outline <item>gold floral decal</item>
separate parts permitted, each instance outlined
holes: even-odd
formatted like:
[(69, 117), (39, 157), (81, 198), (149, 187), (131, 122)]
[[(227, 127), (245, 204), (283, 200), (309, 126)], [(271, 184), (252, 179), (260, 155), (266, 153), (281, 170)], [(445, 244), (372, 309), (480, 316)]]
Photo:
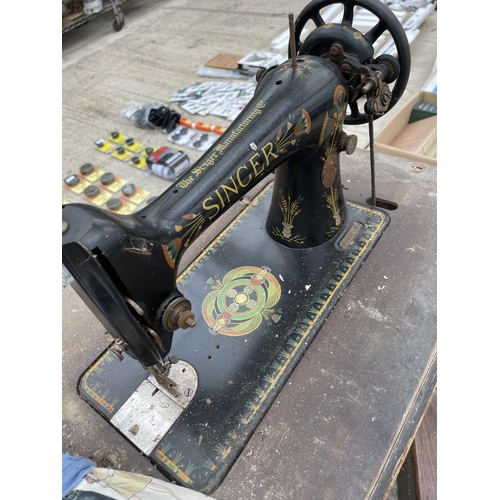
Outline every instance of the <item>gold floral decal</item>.
[(276, 227), (271, 228), (274, 236), (277, 236), (284, 240), (300, 244), (304, 242), (305, 238), (298, 235), (292, 236), (293, 222), (296, 216), (303, 210), (299, 208), (299, 203), (304, 199), (300, 195), (295, 201), (291, 201), (289, 193), (287, 199), (282, 194), (280, 202), (280, 208), (283, 214), (284, 219), (282, 223), (283, 227), (283, 231)]
[(333, 185), (330, 188), (330, 194), (326, 198), (327, 204), (326, 206), (332, 211), (333, 217), (335, 224), (327, 233), (329, 235), (333, 234), (337, 230), (340, 225), (342, 221), (338, 205), (338, 196), (339, 198), (338, 188), (333, 189)]
[[(111, 395), (111, 390), (108, 388), (103, 390), (102, 383), (100, 382), (98, 377), (104, 370), (103, 365), (108, 365), (116, 359), (109, 354), (108, 350), (85, 374), (82, 378), (81, 384), (84, 391), (110, 413), (113, 413), (116, 405), (121, 400), (116, 396), (109, 402), (108, 400)], [(97, 379), (90, 383), (89, 379), (93, 374), (97, 375)]]
[[(200, 214), (187, 214), (182, 216), (183, 219), (191, 221), (184, 226), (180, 225), (175, 225), (175, 231), (178, 233), (185, 231), (184, 234), (181, 234), (166, 245), (162, 245), (163, 254), (169, 266), (173, 269), (175, 266), (175, 262), (182, 247), (188, 247), (194, 234), (194, 240), (198, 236), (205, 221), (205, 218)], [(166, 227), (167, 229), (171, 229), (170, 227)]]
[(227, 458), (227, 457), (231, 451), (231, 447), (225, 447), (222, 445), (217, 445), (216, 450), (218, 460), (221, 461)]
[(336, 141), (337, 137), (337, 133), (341, 128), (346, 112), (347, 105), (345, 88), (341, 85), (336, 87), (334, 92), (333, 101), (334, 109), (332, 117), (327, 112), (324, 119), (319, 141), (320, 147), (326, 139), (331, 136), (331, 141), (326, 150), (326, 158), (336, 149), (337, 143)]
[(156, 456), (178, 477), (187, 484), (192, 484), (195, 482), (189, 477), (195, 468), (196, 470), (195, 464), (190, 461), (189, 460), (186, 466), (183, 465), (184, 457), (180, 451), (174, 453), (172, 449), (172, 445), (170, 442), (166, 441), (161, 448), (156, 451)]
[(293, 71), (293, 76), (296, 78), (303, 78), (309, 73), (313, 73), (318, 69), (313, 67), (313, 61), (310, 57), (306, 56), (300, 56), (299, 61), (298, 59), (299, 64), (294, 68), (292, 68), (291, 60), (287, 61), (284, 65), (284, 72), (288, 73)]
[(301, 116), (294, 127), (292, 123), (291, 115), (288, 116), (289, 121), (287, 122), (285, 132), (282, 127), (278, 130), (276, 138), (275, 147), (278, 153), (287, 153), (286, 145), (294, 145), (299, 142), (297, 138), (305, 134), (309, 134), (311, 129), (311, 119), (308, 113), (305, 109), (302, 109)]

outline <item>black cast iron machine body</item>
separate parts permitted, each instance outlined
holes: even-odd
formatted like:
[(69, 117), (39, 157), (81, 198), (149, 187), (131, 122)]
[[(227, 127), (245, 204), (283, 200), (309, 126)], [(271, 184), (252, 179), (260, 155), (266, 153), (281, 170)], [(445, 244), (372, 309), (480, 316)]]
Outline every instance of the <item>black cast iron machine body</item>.
[[(120, 346), (120, 351), (129, 355), (154, 376), (158, 384), (175, 396), (178, 391), (170, 373), (181, 354), (171, 351), (176, 330), (194, 329), (203, 319), (200, 310), (193, 307), (190, 297), (178, 291), (178, 267), (183, 254), (196, 238), (270, 173), (276, 173), (265, 222), (263, 255), (270, 246), (304, 256), (314, 249), (335, 247), (352, 224), (349, 205), (344, 198), (340, 170), (340, 153), (353, 153), (357, 139), (343, 132), (343, 124), (362, 124), (381, 117), (397, 103), (407, 84), (410, 68), (410, 51), (404, 30), (392, 12), (379, 0), (314, 1), (306, 6), (296, 19), (289, 47), (289, 59), (278, 66), (260, 72), (254, 97), (221, 137), (185, 174), (151, 204), (131, 215), (115, 214), (90, 205), (70, 204), (63, 206), (63, 263), (74, 279), (72, 286)], [(234, 309), (219, 312), (208, 325), (212, 334), (221, 333), (240, 303), (255, 307), (247, 291), (264, 279), (270, 269), (262, 266), (263, 272), (252, 275), (249, 287), (234, 292)], [(359, 6), (375, 14), (378, 22), (365, 35), (352, 27), (354, 11)], [(373, 43), (387, 30), (393, 36), (398, 56), (383, 55), (374, 60)], [(321, 17), (321, 9), (336, 2), (344, 5), (343, 21), (338, 24), (326, 24)], [(302, 43), (299, 36), (309, 19), (317, 26)], [(186, 480), (186, 485), (209, 492), (211, 486), (193, 486)], [(358, 107), (361, 101), (365, 102), (363, 110)]]

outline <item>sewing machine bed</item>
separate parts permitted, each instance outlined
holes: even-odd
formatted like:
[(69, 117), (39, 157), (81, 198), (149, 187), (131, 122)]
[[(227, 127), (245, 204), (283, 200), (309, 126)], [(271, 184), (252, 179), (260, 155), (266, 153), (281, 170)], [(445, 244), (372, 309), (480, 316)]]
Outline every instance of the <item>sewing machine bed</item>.
[[(121, 362), (107, 350), (89, 368), (81, 379), (80, 390), (82, 396), (128, 439), (150, 458), (163, 473), (180, 484), (202, 491), (212, 491), (222, 480), (319, 329), (321, 325), (389, 222), (387, 214), (375, 208), (355, 203), (348, 203), (345, 228), (338, 238), (317, 247), (303, 250), (291, 249), (272, 241), (263, 225), (271, 202), (273, 185), (271, 181), (245, 209), (179, 276), (178, 287), (191, 301), (197, 316), (197, 327), (176, 332), (171, 352), (181, 360), (177, 371), (188, 379), (182, 381), (181, 393), (177, 398), (164, 391), (138, 362), (126, 355)], [(171, 378), (177, 382), (174, 369)]]
[[(98, 352), (105, 345), (101, 327), (69, 288), (65, 289), (63, 329), (77, 335), (98, 360), (82, 357), (79, 343), (74, 356), (70, 338), (65, 343), (63, 386), (65, 390), (63, 448), (68, 451), (109, 459), (111, 465), (162, 478), (157, 469), (184, 484), (208, 491), (219, 485), (210, 495), (221, 500), (254, 498), (382, 499), (394, 480), (436, 386), (436, 167), (413, 168), (411, 161), (377, 154), (377, 196), (398, 203), (398, 209), (388, 213), (391, 221), (361, 267), (337, 288), (340, 298), (326, 286), (332, 278), (323, 272), (332, 263), (318, 260), (312, 268), (301, 263), (301, 251), (289, 252), (294, 264), (252, 238), (234, 242), (238, 250), (228, 250), (220, 269), (208, 271), (212, 251), (223, 252), (224, 238), (209, 248), (208, 243), (216, 234), (201, 235), (197, 252), (185, 256), (192, 260), (202, 248), (205, 264), (188, 264), (181, 277), (180, 289), (193, 283), (192, 297), (201, 305), (206, 300), (206, 318), (217, 317), (223, 307), (236, 303), (213, 300), (224, 289), (225, 297), (242, 294), (257, 269), (274, 277), (265, 281), (268, 293), (280, 290), (280, 302), (267, 308), (275, 311), (261, 320), (278, 335), (262, 339), (257, 328), (243, 336), (213, 335), (205, 319), (198, 316), (195, 330), (178, 332), (171, 352), (187, 360), (199, 371), (199, 385), (192, 402), (167, 437), (163, 438), (150, 454), (138, 451), (106, 422), (113, 413), (97, 403), (83, 387), (98, 380), (84, 366), (119, 376), (121, 387), (139, 386), (145, 377), (144, 370), (127, 357), (121, 363)], [(369, 154), (359, 150), (343, 162), (345, 194), (351, 207), (362, 206), (375, 225), (380, 214), (364, 204), (370, 193)], [(260, 202), (236, 218), (230, 230), (249, 232), (244, 219), (265, 206), (265, 193)], [(118, 407), (132, 394), (118, 391), (113, 395), (101, 384), (103, 400)], [(99, 410), (103, 418), (71, 394), (80, 373), (81, 394)], [(290, 321), (289, 302), (293, 296), (300, 308), (311, 298), (305, 313)], [(310, 321), (310, 337), (293, 337), (294, 330)], [(326, 301), (338, 302), (330, 312), (321, 309)], [(235, 268), (247, 266), (242, 276), (231, 275)], [(246, 255), (245, 261), (236, 262), (231, 252)], [(210, 379), (202, 377), (210, 365), (215, 367)], [(257, 374), (257, 384), (244, 378), (249, 373)], [(150, 468), (144, 455), (151, 457), (157, 468)], [(221, 410), (229, 416), (222, 426)], [(226, 396), (235, 400), (228, 405)]]

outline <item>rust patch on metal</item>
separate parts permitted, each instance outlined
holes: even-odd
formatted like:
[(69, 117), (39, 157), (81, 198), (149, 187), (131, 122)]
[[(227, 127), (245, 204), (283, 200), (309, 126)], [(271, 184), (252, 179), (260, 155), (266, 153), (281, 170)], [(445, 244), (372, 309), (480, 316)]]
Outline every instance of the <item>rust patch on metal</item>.
[(321, 175), (321, 181), (324, 187), (328, 188), (332, 186), (336, 178), (338, 170), (338, 153), (333, 153), (329, 155), (324, 164)]

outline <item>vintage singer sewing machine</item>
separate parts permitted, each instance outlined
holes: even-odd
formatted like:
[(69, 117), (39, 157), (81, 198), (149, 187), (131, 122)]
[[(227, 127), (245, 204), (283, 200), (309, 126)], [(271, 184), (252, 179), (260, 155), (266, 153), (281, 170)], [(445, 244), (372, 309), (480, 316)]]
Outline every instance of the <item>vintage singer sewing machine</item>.
[[(379, 0), (314, 1), (307, 5), (292, 25), (288, 61), (260, 73), (255, 96), (217, 142), (180, 178), (149, 206), (132, 215), (118, 215), (89, 205), (71, 204), (63, 206), (63, 264), (74, 278), (72, 285), (112, 337), (111, 345), (83, 374), (78, 385), (81, 396), (171, 479), (193, 489), (209, 493), (220, 483), (344, 290), (391, 220), (374, 202), (363, 205), (345, 200), (340, 170), (341, 152), (353, 153), (357, 139), (343, 132), (343, 124), (363, 124), (384, 115), (397, 103), (407, 85), (410, 69), (410, 52), (405, 32), (392, 12)], [(250, 203), (179, 275), (179, 264), (187, 248), (224, 213), (270, 174), (275, 174)], [(357, 5), (373, 13), (378, 19), (374, 27), (364, 35), (351, 25)], [(387, 54), (374, 59), (373, 43), (387, 30), (393, 37), (398, 53), (397, 59)], [(341, 24), (325, 24), (319, 10), (334, 3), (345, 5)], [(300, 34), (309, 19), (317, 26), (303, 41)]]

